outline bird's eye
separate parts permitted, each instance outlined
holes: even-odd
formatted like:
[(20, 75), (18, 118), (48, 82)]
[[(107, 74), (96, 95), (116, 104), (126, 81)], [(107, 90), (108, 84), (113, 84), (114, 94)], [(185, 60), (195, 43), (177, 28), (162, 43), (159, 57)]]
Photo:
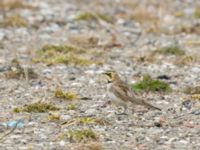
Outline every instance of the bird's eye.
[(112, 77), (112, 73), (108, 73), (108, 75), (111, 79)]

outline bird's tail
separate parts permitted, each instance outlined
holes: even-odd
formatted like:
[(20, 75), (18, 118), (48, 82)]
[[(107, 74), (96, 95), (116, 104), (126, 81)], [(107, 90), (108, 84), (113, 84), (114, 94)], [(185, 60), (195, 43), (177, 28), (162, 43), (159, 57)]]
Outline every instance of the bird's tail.
[(144, 105), (149, 108), (154, 109), (161, 111), (161, 109), (146, 102), (144, 102)]

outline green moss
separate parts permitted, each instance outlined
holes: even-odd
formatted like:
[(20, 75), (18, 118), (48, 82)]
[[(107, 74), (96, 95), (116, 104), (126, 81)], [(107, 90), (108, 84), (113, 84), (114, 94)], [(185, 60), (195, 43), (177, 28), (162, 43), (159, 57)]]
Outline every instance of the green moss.
[(81, 20), (89, 21), (92, 20), (96, 20), (100, 19), (104, 21), (109, 23), (113, 23), (113, 18), (107, 15), (100, 13), (93, 13), (87, 12), (83, 12), (81, 13), (78, 15), (76, 15), (78, 16), (74, 19), (78, 21)]
[(81, 130), (70, 130), (63, 136), (66, 136), (70, 141), (75, 142), (79, 142), (83, 141), (94, 140), (96, 141), (98, 139), (96, 134), (95, 133), (92, 129), (85, 129)]
[(173, 46), (164, 47), (160, 48), (154, 51), (157, 53), (164, 54), (179, 55), (184, 55), (185, 53), (186, 52), (179, 47), (180, 46), (172, 45)]
[(28, 25), (28, 21), (24, 18), (18, 14), (12, 16), (10, 16), (6, 18), (3, 22), (0, 22), (0, 26), (7, 27), (27, 27)]
[(30, 112), (41, 113), (46, 112), (59, 110), (60, 109), (52, 104), (43, 102), (37, 102), (35, 103), (29, 104), (24, 106), (20, 108), (15, 108), (13, 111), (17, 113), (20, 112)]
[(69, 100), (73, 100), (78, 99), (79, 96), (77, 96), (79, 95), (73, 92), (64, 92), (61, 88), (57, 88), (55, 92), (55, 97), (58, 98)]
[(144, 75), (143, 78), (143, 80), (133, 85), (133, 90), (138, 91), (151, 91), (156, 92), (154, 91), (163, 92), (168, 92), (172, 91), (172, 90), (168, 84), (162, 81), (158, 80), (154, 80), (150, 77), (152, 76), (146, 75)]

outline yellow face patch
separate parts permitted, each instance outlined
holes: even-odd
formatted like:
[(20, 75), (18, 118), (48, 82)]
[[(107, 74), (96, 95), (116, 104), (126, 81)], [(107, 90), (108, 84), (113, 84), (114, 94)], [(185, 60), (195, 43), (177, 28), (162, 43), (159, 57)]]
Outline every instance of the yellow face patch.
[(109, 83), (113, 81), (114, 79), (114, 72), (107, 72), (103, 74), (107, 75), (106, 76)]

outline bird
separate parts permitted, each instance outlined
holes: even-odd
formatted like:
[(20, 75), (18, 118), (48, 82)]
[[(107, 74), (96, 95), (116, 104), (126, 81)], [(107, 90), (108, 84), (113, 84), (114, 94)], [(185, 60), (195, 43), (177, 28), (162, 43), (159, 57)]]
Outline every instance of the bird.
[(161, 109), (147, 102), (141, 98), (139, 98), (133, 90), (126, 82), (122, 80), (116, 71), (112, 70), (111, 71), (107, 71), (102, 74), (106, 75), (108, 84), (107, 85), (107, 94), (111, 99), (111, 100), (119, 105), (121, 105), (124, 109), (124, 110), (123, 114), (127, 114), (125, 113), (127, 110), (129, 102), (130, 103), (132, 103), (134, 105), (140, 105), (153, 109), (162, 111), (161, 110)]

